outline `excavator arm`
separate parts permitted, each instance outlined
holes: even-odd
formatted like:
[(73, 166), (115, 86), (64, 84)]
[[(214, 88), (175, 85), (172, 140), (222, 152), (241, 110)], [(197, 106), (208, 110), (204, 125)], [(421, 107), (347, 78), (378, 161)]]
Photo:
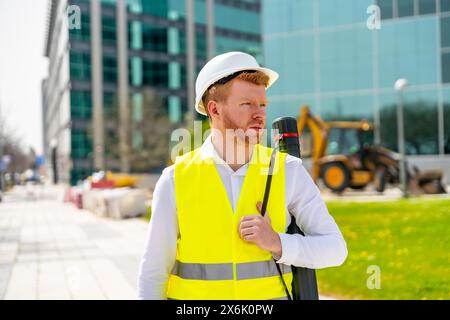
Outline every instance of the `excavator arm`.
[(302, 106), (300, 109), (300, 114), (297, 122), (298, 124), (298, 133), (300, 137), (304, 132), (306, 128), (309, 128), (312, 136), (312, 161), (313, 159), (312, 176), (313, 180), (315, 181), (319, 178), (320, 172), (320, 165), (319, 160), (325, 155), (328, 135), (329, 130), (329, 126), (322, 120), (318, 117), (312, 115), (308, 106)]

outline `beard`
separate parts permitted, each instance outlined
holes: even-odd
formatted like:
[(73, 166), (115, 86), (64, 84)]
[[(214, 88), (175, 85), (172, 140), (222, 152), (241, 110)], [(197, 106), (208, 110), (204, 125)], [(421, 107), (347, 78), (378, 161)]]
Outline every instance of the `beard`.
[(234, 120), (227, 114), (222, 114), (221, 130), (214, 129), (212, 130), (217, 130), (216, 135), (216, 147), (221, 150), (222, 155), (225, 155), (224, 159), (230, 164), (243, 165), (248, 162), (251, 157), (253, 149), (256, 144), (259, 144), (263, 137), (265, 130), (247, 129), (253, 126), (257, 126), (263, 128), (264, 121), (251, 120), (244, 126), (241, 125)]
[(252, 129), (247, 129), (252, 125), (256, 124), (265, 126), (263, 121), (255, 121), (249, 122), (244, 128), (238, 124), (226, 114), (223, 114), (223, 126), (227, 131), (229, 130), (233, 132), (233, 136), (235, 137), (242, 143), (247, 147), (255, 144), (259, 144), (261, 140), (263, 133), (261, 129), (261, 131)]

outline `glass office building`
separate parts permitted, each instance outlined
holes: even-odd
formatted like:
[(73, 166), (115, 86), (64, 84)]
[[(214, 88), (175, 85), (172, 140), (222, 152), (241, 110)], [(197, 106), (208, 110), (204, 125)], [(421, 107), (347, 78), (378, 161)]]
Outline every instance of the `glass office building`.
[[(61, 162), (58, 166), (64, 171), (70, 170), (69, 175), (59, 174), (73, 183), (99, 169), (116, 170), (134, 172), (147, 172), (165, 165), (162, 161), (152, 163), (152, 152), (156, 152), (148, 129), (159, 126), (164, 129), (172, 129), (180, 126), (189, 108), (188, 101), (188, 37), (186, 16), (188, 0), (62, 0), (50, 1), (51, 5), (46, 53), (50, 60), (48, 81), (45, 87), (48, 103), (46, 109), (46, 141), (54, 141), (46, 152), (50, 161), (50, 155), (56, 152)], [(195, 14), (194, 65), (197, 72), (208, 59), (208, 21), (213, 21), (214, 41), (211, 45), (215, 54), (235, 50), (248, 52), (262, 62), (260, 0), (193, 0)], [(71, 19), (79, 8), (81, 28), (70, 28)], [(150, 123), (148, 116), (166, 117), (167, 121)], [(146, 158), (139, 158), (139, 154), (146, 154)], [(212, 6), (212, 12), (207, 5), (208, 1)], [(164, 141), (166, 149), (169, 141)], [(208, 19), (212, 13), (213, 20)]]
[[(450, 153), (450, 0), (282, 0), (262, 0), (264, 57), (266, 65), (280, 72), (280, 79), (269, 91), (268, 123), (277, 116), (298, 116), (300, 105), (309, 105), (313, 112), (326, 120), (355, 120), (366, 119), (376, 124), (375, 141), (392, 149), (397, 150), (396, 108), (398, 96), (394, 89), (394, 83), (399, 78), (406, 78), (410, 84), (402, 93), (405, 109), (405, 123), (406, 153), (414, 160), (426, 159), (432, 164), (441, 161), (440, 166), (450, 167), (450, 160), (445, 155)], [(370, 6), (376, 4), (380, 10), (380, 28), (376, 29), (372, 23)]]

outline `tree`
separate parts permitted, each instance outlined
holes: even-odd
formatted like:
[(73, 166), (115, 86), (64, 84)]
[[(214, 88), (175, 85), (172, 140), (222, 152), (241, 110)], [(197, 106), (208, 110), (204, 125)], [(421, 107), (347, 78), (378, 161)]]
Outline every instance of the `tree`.
[(160, 170), (165, 167), (170, 156), (170, 135), (173, 128), (170, 122), (167, 109), (165, 105), (164, 100), (154, 89), (148, 88), (143, 90), (142, 116), (139, 121), (131, 121), (130, 132), (129, 136), (131, 141), (131, 146), (129, 153), (132, 171), (137, 172), (147, 172), (156, 170)]
[[(404, 104), (404, 123), (406, 154), (430, 154), (438, 152), (437, 140), (438, 133), (437, 118), (438, 120), (436, 104), (421, 100), (411, 103)], [(391, 149), (397, 150), (397, 105), (393, 104), (382, 107), (380, 114), (380, 130), (382, 144)]]
[(31, 155), (26, 153), (23, 148), (24, 144), (14, 133), (13, 131), (8, 128), (6, 120), (1, 113), (0, 116), (0, 160), (2, 160), (6, 154), (10, 157), (10, 161), (5, 169), (2, 173), (9, 173), (13, 175), (15, 173), (21, 173), (28, 169), (32, 168), (34, 164), (34, 159)]

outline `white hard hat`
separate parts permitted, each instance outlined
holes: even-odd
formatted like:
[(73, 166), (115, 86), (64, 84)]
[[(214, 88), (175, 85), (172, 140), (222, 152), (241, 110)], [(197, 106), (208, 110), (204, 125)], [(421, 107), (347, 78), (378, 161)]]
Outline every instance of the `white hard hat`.
[(196, 111), (203, 115), (207, 115), (202, 99), (203, 95), (210, 86), (219, 80), (240, 71), (251, 70), (259, 71), (265, 74), (269, 77), (269, 81), (267, 87), (268, 88), (277, 80), (279, 76), (277, 72), (269, 69), (260, 67), (258, 63), (254, 57), (248, 54), (241, 52), (230, 52), (216, 56), (209, 61), (208, 61), (198, 74), (196, 81), (196, 96), (195, 107)]

